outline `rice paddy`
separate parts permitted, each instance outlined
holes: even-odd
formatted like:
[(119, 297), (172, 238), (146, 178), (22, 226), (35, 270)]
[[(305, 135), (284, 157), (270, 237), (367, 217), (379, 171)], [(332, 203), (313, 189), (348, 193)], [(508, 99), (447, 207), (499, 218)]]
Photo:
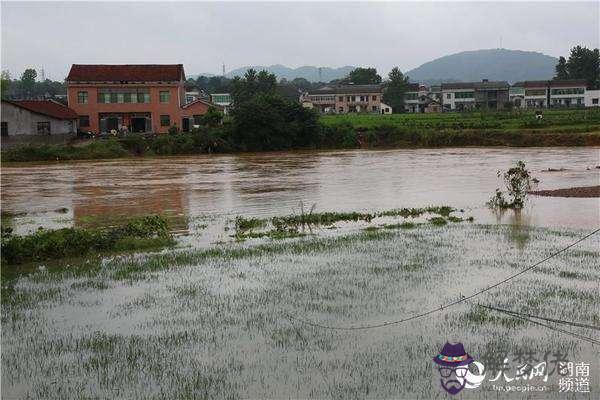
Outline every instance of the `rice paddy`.
[[(588, 323), (600, 321), (598, 251), (600, 239), (596, 236), (513, 281), (478, 298), (409, 323), (362, 331), (325, 330), (306, 325), (288, 316), (334, 326), (357, 326), (393, 320), (442, 305), (512, 274), (576, 240), (587, 232), (529, 228), (524, 242), (517, 243), (510, 227), (459, 223), (407, 223), (330, 237), (305, 236), (289, 242), (269, 242), (254, 246), (233, 243), (216, 248), (121, 256), (98, 261), (90, 268), (69, 268), (58, 271), (41, 270), (19, 278), (14, 284), (12, 295), (2, 303), (2, 398), (137, 398), (141, 399), (246, 398), (445, 398), (431, 360), (447, 340), (462, 341), (470, 354), (481, 360), (526, 347), (541, 357), (548, 351), (564, 350), (572, 361), (591, 363), (590, 391), (598, 393), (598, 348), (570, 336), (476, 307), (477, 302), (538, 315)], [(481, 390), (463, 393), (466, 398), (503, 397), (504, 393), (486, 393), (485, 382)], [(561, 392), (539, 393), (540, 398), (561, 398)], [(549, 383), (556, 384), (557, 376), (550, 376)]]

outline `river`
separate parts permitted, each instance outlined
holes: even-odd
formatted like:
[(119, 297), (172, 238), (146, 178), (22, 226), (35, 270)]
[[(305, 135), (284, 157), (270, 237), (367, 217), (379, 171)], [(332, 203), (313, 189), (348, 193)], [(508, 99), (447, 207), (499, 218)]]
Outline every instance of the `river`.
[(114, 220), (124, 216), (160, 213), (181, 217), (183, 230), (197, 231), (198, 221), (230, 219), (237, 215), (252, 216), (271, 216), (300, 212), (300, 203), (306, 210), (314, 204), (317, 211), (381, 210), (402, 207), (419, 207), (429, 205), (452, 205), (475, 217), (476, 223), (498, 223), (585, 229), (597, 227), (600, 223), (599, 198), (559, 198), (530, 196), (526, 208), (518, 215), (510, 211), (499, 216), (486, 208), (485, 203), (501, 183), (496, 174), (498, 170), (506, 170), (518, 160), (524, 160), (533, 175), (539, 179), (538, 189), (551, 189), (600, 184), (600, 147), (564, 148), (475, 148), (325, 151), (167, 157), (2, 166), (1, 172), (2, 210), (15, 215), (13, 223), (17, 233), (23, 233), (41, 227), (83, 226), (91, 221)]

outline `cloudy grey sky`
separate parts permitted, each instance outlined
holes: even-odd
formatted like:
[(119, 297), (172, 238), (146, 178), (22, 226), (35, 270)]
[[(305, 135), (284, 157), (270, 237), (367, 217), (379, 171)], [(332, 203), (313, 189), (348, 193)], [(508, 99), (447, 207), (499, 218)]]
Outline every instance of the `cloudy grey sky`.
[(15, 76), (27, 67), (44, 67), (47, 77), (62, 81), (72, 63), (183, 63), (187, 74), (206, 72), (219, 73), (223, 62), (228, 70), (243, 66), (281, 64), (296, 67), (304, 65), (328, 66), (361, 65), (376, 66), (383, 74), (397, 64), (405, 71), (438, 57), (460, 51), (502, 47), (512, 49), (539, 51), (553, 56), (566, 55), (571, 47), (578, 44), (599, 48), (600, 2), (496, 2), (474, 3), (461, 2), (395, 3), (210, 3), (154, 2), (16, 3), (3, 1), (1, 5), (1, 65)]

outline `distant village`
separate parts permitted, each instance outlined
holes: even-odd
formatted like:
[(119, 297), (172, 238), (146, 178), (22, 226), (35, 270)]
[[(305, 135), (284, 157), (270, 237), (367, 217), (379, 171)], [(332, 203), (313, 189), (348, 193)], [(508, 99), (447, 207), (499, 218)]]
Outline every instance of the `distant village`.
[[(212, 105), (227, 115), (232, 104), (230, 93), (206, 93), (196, 90), (186, 91), (186, 78), (182, 64), (166, 65), (72, 65), (66, 80), (67, 93), (64, 101), (51, 100), (2, 100), (2, 138), (35, 135), (69, 136), (80, 132), (101, 133), (105, 132), (166, 133), (174, 126), (184, 133), (199, 125), (199, 121)], [(585, 80), (547, 80), (518, 82), (512, 85), (504, 81), (489, 81), (485, 79), (479, 82), (452, 82), (430, 87), (416, 83), (408, 83), (404, 95), (404, 109), (399, 112), (420, 113), (459, 112), (473, 110), (536, 109), (570, 107), (599, 107), (600, 90), (587, 89)], [(360, 85), (335, 83), (297, 94), (298, 101), (304, 106), (322, 114), (368, 113), (385, 115), (398, 111), (383, 102), (385, 84)]]

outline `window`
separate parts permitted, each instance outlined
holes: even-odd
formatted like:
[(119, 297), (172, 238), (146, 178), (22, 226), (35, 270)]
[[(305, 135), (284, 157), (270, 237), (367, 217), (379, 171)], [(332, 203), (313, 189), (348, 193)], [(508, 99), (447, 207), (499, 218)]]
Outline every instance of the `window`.
[(339, 100), (338, 98), (339, 102), (343, 102), (343, 98), (344, 100), (343, 96), (339, 96)]
[(160, 118), (160, 122), (161, 126), (170, 126), (170, 116), (168, 115), (161, 115)]
[(447, 99), (450, 99), (451, 97), (451, 93), (447, 93), (446, 96)]
[(377, 106), (372, 106), (372, 111), (378, 111), (378, 110)]
[(82, 127), (89, 127), (89, 116), (85, 115), (86, 116), (79, 116), (79, 126)]
[(42, 135), (50, 135), (51, 131), (50, 130), (50, 123), (49, 121), (46, 121), (42, 122), (38, 122), (37, 125), (37, 134)]
[(416, 100), (418, 96), (418, 93), (414, 92), (409, 92), (411, 93), (405, 93), (404, 97), (406, 101), (407, 100)]
[(592, 104), (599, 104), (599, 98), (593, 98), (592, 100)]
[(3, 137), (7, 137), (8, 135), (8, 126), (7, 122), (3, 121), (2, 123), (1, 121), (1, 136)]
[(194, 125), (201, 125), (202, 119), (202, 115), (194, 115), (193, 117)]
[(552, 89), (551, 92), (552, 95), (561, 95), (580, 94), (584, 94), (585, 89), (583, 88), (562, 88), (560, 89)]
[(160, 103), (169, 103), (170, 101), (170, 92), (168, 91), (160, 91), (159, 94), (159, 99)]
[(474, 98), (474, 92), (456, 92), (455, 94), (455, 98)]
[(104, 104), (115, 103), (150, 103), (150, 94), (148, 89), (143, 88), (135, 89), (110, 89), (106, 88), (104, 89), (99, 89), (97, 101)]
[(545, 96), (546, 94), (546, 89), (529, 89), (525, 90), (525, 96)]
[(77, 102), (80, 104), (87, 104), (88, 102), (88, 92), (86, 91), (79, 91), (77, 97)]
[(375, 101), (377, 100), (377, 96), (373, 95), (375, 96), (372, 96), (372, 100)]

